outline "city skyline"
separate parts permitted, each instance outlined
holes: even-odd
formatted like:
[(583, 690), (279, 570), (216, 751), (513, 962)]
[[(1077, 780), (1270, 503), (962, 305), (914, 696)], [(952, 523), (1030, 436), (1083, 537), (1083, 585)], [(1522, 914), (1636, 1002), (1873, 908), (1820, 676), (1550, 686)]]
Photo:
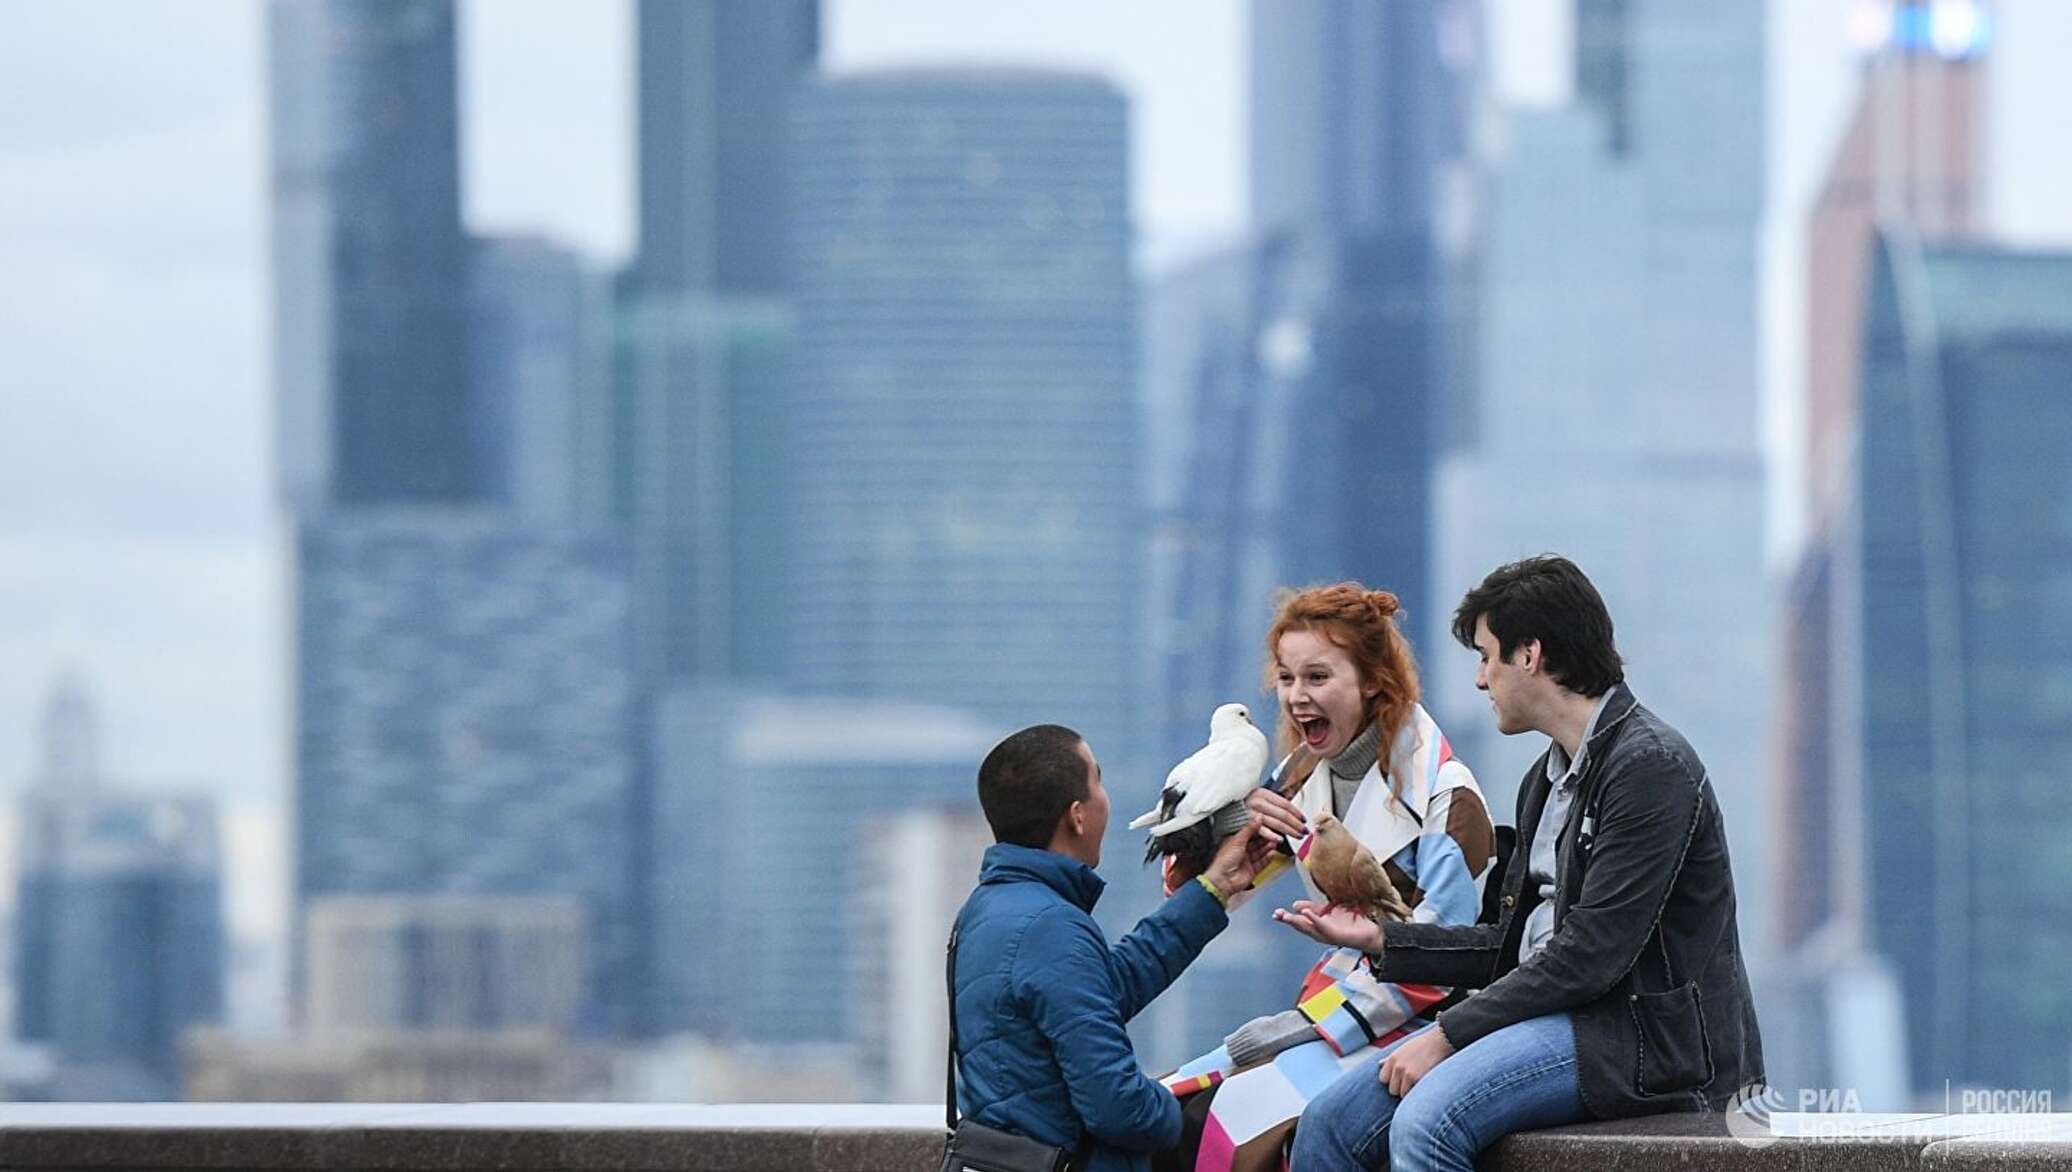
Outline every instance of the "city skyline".
[[(28, 490), (1, 511), (0, 641), (26, 668), (0, 687), (0, 798), (26, 787), (5, 754), (35, 726), (19, 695), (73, 671), (111, 697), (108, 772), (208, 793), (222, 804), (229, 938), (280, 933), (244, 887), (549, 895), (527, 866), (562, 849), (611, 861), (574, 884), (594, 925), (591, 1023), (638, 1032), (651, 938), (646, 867), (676, 841), (650, 814), (654, 692), (681, 682), (961, 707), (979, 724), (1060, 718), (1090, 732), (1123, 805), (1162, 772), (1189, 704), (1158, 671), (1138, 681), (1137, 626), (1168, 606), (1148, 525), (1173, 474), (1172, 428), (1258, 463), (1189, 471), (1227, 496), (1236, 557), (1165, 638), (1244, 621), (1283, 580), (1355, 574), (1406, 593), (1431, 705), (1501, 800), (1529, 738), (1498, 744), (1438, 619), (1491, 560), (1549, 546), (1557, 499), (1602, 501), (1658, 476), (1643, 543), (1601, 525), (1570, 549), (1602, 580), (1652, 701), (1685, 720), (1725, 787), (1745, 901), (1763, 910), (1772, 870), (1744, 843), (1780, 781), (1741, 730), (1779, 673), (1771, 610), (1806, 522), (1808, 413), (1805, 242), (1857, 53), (1837, 12), (1819, 79), (1791, 21), (1745, 11), (1668, 30), (1667, 0), (1486, 0), (1495, 43), (1446, 23), (1373, 38), (1433, 37), (1446, 68), (1490, 54), (1490, 85), (1445, 129), (1414, 111), (1384, 131), (1344, 130), (1343, 157), (1308, 151), (1302, 128), (1344, 124), (1288, 80), (1246, 184), (1214, 177), (1246, 135), (1209, 102), (1193, 155), (1175, 163), (1178, 56), (1277, 43), (1214, 19), (1159, 47), (1143, 9), (1107, 26), (1072, 5), (1040, 35), (1020, 15), (947, 22), (934, 0), (829, 2), (826, 17), (762, 31), (824, 53), (827, 72), (761, 113), (803, 161), (795, 177), (763, 171), (754, 145), (718, 134), (712, 157), (797, 214), (789, 228), (758, 201), (705, 205), (682, 174), (646, 184), (630, 106), (698, 109), (701, 96), (657, 93), (625, 54), (634, 28), (661, 45), (692, 38), (615, 9), (581, 26), (571, 69), (526, 93), (542, 33), (575, 28), (566, 8), (418, 0), (408, 7), (295, 6), (240, 48), (273, 61), (272, 84), (199, 85), (118, 44), (112, 60), (215, 103), (199, 122), (112, 101), (0, 128), (0, 167), (24, 159), (28, 196), (0, 194), (0, 232), (22, 235), (31, 276), (0, 283), (0, 347), (17, 338), (29, 448), (0, 477)], [(1984, 243), (2014, 249), (2072, 231), (2032, 205), (2037, 189), (2072, 192), (2006, 137), (2037, 133), (2036, 0), (2008, 0), (1996, 21), (1980, 162)], [(1220, 420), (1158, 415), (1151, 293), (1194, 273), (1207, 331), (1232, 314), (1240, 343), (1201, 360), (1251, 372), (1214, 390), (1246, 405)], [(1345, 502), (1408, 502), (1383, 536), (1311, 508), (1276, 454), (1290, 420), (1325, 418), (1396, 480), (1325, 470)], [(1522, 67), (1508, 15), (1573, 37), (1573, 90)], [(855, 811), (969, 789), (949, 760), (909, 794), (890, 767)], [(150, 217), (97, 191), (139, 162), (177, 194)], [(719, 772), (679, 742), (668, 765), (683, 826)], [(1469, 361), (1427, 422), (1417, 380), (1425, 346)], [(285, 825), (303, 873), (255, 862), (233, 827)], [(1527, 500), (1527, 469), (1550, 441), (1588, 469)], [(1450, 461), (1451, 497), (1394, 447), (1421, 440)], [(1365, 81), (1437, 91), (1394, 51)], [(1269, 75), (1224, 65), (1204, 70), (1221, 102)], [(1713, 136), (1684, 166), (1658, 153), (1691, 123)], [(992, 654), (1021, 668), (980, 689), (958, 672)], [(204, 176), (168, 147), (215, 135)], [(1113, 858), (1123, 906), (1156, 893)], [(1455, 134), (1472, 175), (1428, 167)], [(1742, 928), (1758, 960), (1769, 936), (1753, 908)], [(1685, 567), (1684, 589), (1654, 590), (1662, 565)], [(764, 248), (717, 248), (729, 222)], [(1728, 528), (1685, 533), (1693, 514), (1728, 516)], [(1257, 3), (1255, 22), (1302, 10)], [(1611, 323), (1647, 323), (1636, 347)]]
[[(35, 117), (0, 123), (0, 161), (17, 181), (0, 193), (0, 225), (18, 260), (0, 280), (0, 338), (21, 372), (18, 423), (0, 441), (1, 548), (16, 573), (0, 583), (0, 650), (30, 671), (0, 682), (0, 793), (16, 787), (33, 754), (27, 731), (49, 674), (74, 665), (100, 681), (108, 714), (131, 734), (112, 748), (127, 771), (177, 784), (199, 781), (234, 803), (277, 802), (286, 794), (279, 518), (272, 489), (263, 200), (263, 46), (257, 2), (191, 7), (135, 2), (131, 20), (110, 26), (85, 5), (31, 8), (0, 55), (10, 107)], [(941, 0), (834, 0), (825, 50), (837, 68), (954, 57), (1108, 65), (1141, 107), (1132, 207), (1165, 264), (1234, 231), (1242, 210), (1240, 4), (1150, 4), (1124, 23), (1096, 23), (1089, 0), (1067, 5), (1047, 22), (958, 20)], [(502, 6), (500, 22), (463, 6), (464, 214), (473, 233), (549, 231), (608, 259), (631, 248), (631, 15), (616, 23), (536, 0)], [(1814, 184), (1846, 111), (1855, 65), (1840, 19), (1786, 4), (1771, 35), (1774, 146), (1763, 374), (1768, 401), (1799, 379), (1799, 281), (1773, 271), (1796, 266)], [(2049, 46), (2072, 43), (2072, 8), (2037, 0), (2003, 0), (1987, 104), (1995, 111), (1985, 220), (2013, 243), (2072, 241), (2072, 160), (2034, 145), (2067, 107)], [(1507, 91), (1522, 101), (1544, 100), (1557, 72), (1500, 36), (1494, 46)], [(1766, 441), (1772, 463), (1794, 469), (1797, 426), (1771, 401)], [(1547, 28), (1549, 0), (1504, 0), (1527, 27)], [(1771, 507), (1771, 547), (1787, 544), (1799, 524), (1794, 508)], [(544, 85), (534, 64), (547, 43), (559, 63)], [(94, 340), (111, 327), (134, 344), (111, 349)], [(1181, 7), (1201, 14), (1166, 30), (1159, 21)], [(1146, 191), (1146, 176), (1170, 176), (1160, 192)]]

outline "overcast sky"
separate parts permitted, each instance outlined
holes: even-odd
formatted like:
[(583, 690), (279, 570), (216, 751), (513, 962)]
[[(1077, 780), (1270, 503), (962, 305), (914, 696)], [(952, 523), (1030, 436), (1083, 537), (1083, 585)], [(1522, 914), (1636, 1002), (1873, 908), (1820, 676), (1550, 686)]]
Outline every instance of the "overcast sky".
[[(270, 481), (262, 13), (255, 0), (72, 0), (9, 5), (0, 71), (0, 597), (0, 795), (14, 789), (34, 765), (34, 723), (53, 674), (68, 663), (85, 671), (102, 701), (107, 759), (120, 776), (151, 787), (202, 786), (243, 800), (284, 794), (286, 669), (282, 542)], [(1239, 230), (1243, 215), (1243, 7), (1235, 0), (1048, 0), (1042, 6), (957, 0), (832, 0), (826, 34), (831, 68), (946, 58), (1053, 62), (1106, 70), (1132, 93), (1139, 256), (1156, 265)], [(630, 22), (622, 5), (591, 0), (474, 0), (463, 9), (465, 204), (473, 228), (546, 230), (608, 257), (625, 252), (631, 237)], [(2072, 5), (2059, 0), (2004, 0), (1993, 96), (1992, 217), (2020, 240), (2072, 242), (2072, 138), (2064, 63), (2072, 46)], [(1775, 0), (1770, 290), (1772, 404), (1788, 400), (1799, 213), (1850, 90), (1839, 0)], [(1524, 102), (1559, 98), (1561, 71), (1545, 47), (1565, 22), (1563, 0), (1501, 0), (1499, 60), (1507, 93)], [(1788, 436), (1788, 412), (1773, 409), (1772, 432)]]

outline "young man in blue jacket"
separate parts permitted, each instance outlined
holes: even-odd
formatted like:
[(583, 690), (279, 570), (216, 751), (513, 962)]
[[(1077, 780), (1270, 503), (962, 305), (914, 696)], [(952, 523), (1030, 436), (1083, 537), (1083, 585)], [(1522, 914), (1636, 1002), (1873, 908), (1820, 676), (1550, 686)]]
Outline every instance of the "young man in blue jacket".
[(979, 884), (958, 915), (954, 980), (959, 1068), (959, 1109), (964, 1116), (1055, 1146), (1078, 1149), (1082, 1172), (1145, 1172), (1151, 1152), (1177, 1145), (1182, 1127), (1180, 1102), (1139, 1067), (1124, 1025), (1171, 983), (1226, 924), (1225, 899), (1248, 886), (1273, 847), (1255, 823), (1226, 841), (1199, 880), (1185, 884), (1111, 948), (1091, 914), (1104, 885), (1096, 873), (1110, 810), (1098, 763), (1083, 738), (1068, 728), (1042, 724), (1014, 734), (991, 750), (978, 772), (979, 800), (996, 840), (984, 858)]

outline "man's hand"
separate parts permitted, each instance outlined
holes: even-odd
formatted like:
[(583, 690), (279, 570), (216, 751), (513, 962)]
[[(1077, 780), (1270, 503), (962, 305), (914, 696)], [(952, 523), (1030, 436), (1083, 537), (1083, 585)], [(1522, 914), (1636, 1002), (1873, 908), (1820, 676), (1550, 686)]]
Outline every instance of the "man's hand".
[(1434, 1025), (1406, 1041), (1384, 1059), (1379, 1068), (1379, 1080), (1399, 1099), (1404, 1096), (1437, 1065), (1455, 1052), (1442, 1030)]
[(1259, 870), (1272, 856), (1274, 840), (1266, 834), (1262, 823), (1255, 818), (1222, 843), (1204, 873), (1205, 877), (1227, 898), (1250, 887)]
[(1290, 908), (1275, 910), (1274, 918), (1317, 941), (1330, 945), (1355, 948), (1371, 955), (1379, 955), (1383, 947), (1382, 927), (1372, 919), (1352, 909), (1304, 900), (1295, 902)]
[(1244, 803), (1247, 809), (1273, 833), (1299, 840), (1308, 833), (1306, 819), (1294, 802), (1265, 786), (1254, 788), (1246, 797)]

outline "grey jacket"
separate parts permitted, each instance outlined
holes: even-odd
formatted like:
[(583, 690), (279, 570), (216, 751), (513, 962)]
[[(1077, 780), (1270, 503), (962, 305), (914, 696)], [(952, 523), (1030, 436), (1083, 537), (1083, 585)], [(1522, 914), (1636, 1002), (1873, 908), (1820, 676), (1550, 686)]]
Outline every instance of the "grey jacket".
[[(1519, 939), (1539, 892), (1527, 882), (1522, 858), (1508, 867), (1497, 923), (1471, 926), (1387, 924), (1375, 971), (1381, 978), (1479, 989), (1437, 1019), (1456, 1050), (1507, 1025), (1560, 1011), (1574, 1014), (1581, 1095), (1592, 1116), (1614, 1118), (1667, 1111), (1719, 1109), (1764, 1071), (1757, 1022), (1737, 935), (1734, 887), (1720, 811), (1704, 767), (1683, 737), (1636, 701), (1624, 684), (1615, 687), (1592, 736), (1571, 817), (1557, 844), (1558, 874), (1553, 935), (1527, 964), (1518, 963)], [(1532, 843), (1550, 788), (1544, 755), (1527, 773), (1518, 796), (1518, 842)]]

